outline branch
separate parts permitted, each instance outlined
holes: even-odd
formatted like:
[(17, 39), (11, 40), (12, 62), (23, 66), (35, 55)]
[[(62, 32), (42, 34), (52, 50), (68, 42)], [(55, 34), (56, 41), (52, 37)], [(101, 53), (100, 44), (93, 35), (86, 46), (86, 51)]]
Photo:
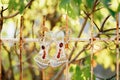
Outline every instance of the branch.
[[(10, 77), (11, 75), (10, 79), (15, 80), (14, 77), (13, 68), (12, 64), (11, 51), (10, 52), (4, 44), (2, 44), (3, 47), (8, 54), (9, 61), (10, 65), (11, 74)], [(12, 48), (13, 47), (9, 48), (12, 49)]]
[[(107, 29), (101, 32), (106, 32), (116, 30), (116, 28), (110, 28), (112, 29)], [(120, 27), (119, 28), (120, 30)]]
[[(88, 19), (88, 17), (86, 17), (82, 25), (82, 27), (79, 33), (78, 38), (80, 37), (84, 29)], [(69, 56), (68, 60), (71, 60), (73, 53), (75, 50), (75, 48), (73, 48)], [(76, 41), (74, 46), (76, 47), (77, 46), (77, 42)]]
[[(18, 58), (19, 58), (19, 53), (17, 51), (17, 45), (18, 44), (14, 43), (14, 50)], [(16, 26), (14, 34), (14, 38), (16, 38), (16, 35), (18, 27)], [(18, 24), (18, 19), (17, 21), (17, 26)]]
[[(100, 30), (96, 23), (95, 22), (94, 20), (93, 22), (94, 24), (98, 30), (99, 32)], [(91, 20), (90, 15), (89, 17), (89, 13), (88, 15), (84, 10), (84, 12), (89, 19)]]
[[(82, 25), (82, 27), (79, 33), (78, 37), (80, 37), (84, 29), (88, 19), (88, 17), (89, 16), (94, 12), (96, 7), (99, 3), (98, 0), (95, 0), (92, 11), (90, 13), (88, 16), (85, 17), (85, 19)], [(70, 60), (72, 56), (75, 49), (75, 48), (73, 48), (68, 59), (69, 60)], [(77, 46), (77, 42), (75, 42), (75, 47)]]
[(82, 52), (86, 50), (86, 49), (90, 44), (90, 42), (88, 42), (83, 48), (80, 52), (79, 50), (79, 53), (74, 57), (75, 58), (71, 60), (70, 63), (74, 62), (79, 56)]
[(110, 16), (109, 14), (104, 20), (101, 26), (100, 31), (102, 32), (105, 24), (108, 19)]
[[(8, 19), (14, 17), (20, 13), (19, 11), (14, 14), (9, 16), (3, 16), (3, 19)], [(25, 9), (31, 5), (34, 0), (30, 0), (27, 5), (26, 5), (24, 9)]]
[(2, 10), (4, 11), (8, 9), (9, 8), (5, 8), (5, 9)]
[[(0, 55), (1, 55), (1, 50), (2, 52), (1, 46), (2, 46), (1, 33), (3, 25), (3, 8), (2, 6), (2, 10), (0, 14), (1, 15), (0, 22)], [(1, 56), (0, 57), (0, 80), (2, 79), (2, 61)]]
[(0, 19), (0, 33), (1, 33), (3, 26), (3, 8), (2, 6), (2, 11), (0, 13), (1, 18)]

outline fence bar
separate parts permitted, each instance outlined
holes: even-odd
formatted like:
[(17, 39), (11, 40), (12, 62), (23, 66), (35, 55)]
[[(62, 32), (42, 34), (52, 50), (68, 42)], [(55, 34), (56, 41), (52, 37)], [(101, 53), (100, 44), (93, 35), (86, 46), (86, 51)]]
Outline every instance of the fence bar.
[[(90, 38), (69, 38), (69, 41), (74, 42), (72, 41), (81, 42), (86, 42), (90, 41)], [(2, 42), (19, 42), (19, 39), (17, 38), (1, 38)], [(37, 38), (22, 38), (23, 42), (39, 42), (39, 39)], [(113, 41), (117, 39), (115, 38), (108, 38), (110, 39), (106, 38), (94, 38), (94, 41)], [(120, 39), (119, 40), (120, 42)]]
[(20, 40), (19, 38), (20, 42), (20, 53), (19, 57), (20, 63), (20, 80), (22, 80), (23, 71), (22, 68), (22, 45), (23, 41), (22, 38), (22, 32), (23, 24), (22, 26), (23, 22), (23, 16), (21, 16), (20, 27)]
[[(66, 33), (65, 42), (66, 43), (65, 46), (66, 51), (65, 49), (66, 58), (68, 59), (67, 53), (68, 51), (68, 37), (69, 39), (68, 34), (68, 17), (66, 13)], [(68, 61), (67, 59), (66, 66), (66, 79), (64, 80), (68, 80), (68, 76), (69, 72), (68, 67), (69, 69)]]
[(117, 32), (116, 38), (117, 36), (116, 41), (116, 80), (119, 80), (119, 14), (116, 14), (116, 34)]
[(93, 43), (94, 45), (93, 41), (94, 43), (93, 30), (93, 25), (94, 27), (93, 20), (93, 14), (91, 14), (91, 21), (90, 28), (91, 40), (91, 53), (90, 57), (91, 61), (91, 71), (90, 69), (91, 73), (91, 79), (89, 80), (93, 80)]

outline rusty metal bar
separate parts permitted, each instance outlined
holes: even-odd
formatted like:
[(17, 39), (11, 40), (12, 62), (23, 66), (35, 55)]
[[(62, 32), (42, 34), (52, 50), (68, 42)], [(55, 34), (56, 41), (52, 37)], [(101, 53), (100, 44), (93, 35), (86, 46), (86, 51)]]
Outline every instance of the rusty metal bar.
[(22, 63), (22, 46), (23, 42), (22, 35), (23, 21), (23, 16), (21, 16), (20, 25), (20, 40), (19, 38), (20, 42), (20, 47), (19, 45), (20, 49), (20, 53), (19, 57), (20, 63), (20, 80), (22, 80), (23, 76)]
[[(69, 40), (67, 41), (74, 42), (86, 42), (90, 41), (90, 38), (69, 38)], [(17, 38), (1, 38), (2, 42), (18, 42), (20, 40)], [(39, 42), (39, 39), (37, 38), (22, 38), (22, 39), (24, 43), (29, 42)], [(108, 38), (110, 39), (106, 38), (94, 38), (94, 41), (113, 41), (117, 39), (115, 38)], [(119, 40), (120, 42), (120, 39)]]
[(116, 80), (119, 80), (119, 58), (120, 54), (119, 49), (119, 14), (116, 14), (116, 35), (117, 33), (116, 38)]
[(94, 43), (93, 30), (94, 25), (93, 20), (93, 14), (91, 14), (91, 19), (90, 28), (91, 40), (91, 53), (90, 57), (91, 63), (91, 70), (90, 68), (91, 75), (90, 80), (93, 80), (93, 63), (92, 65), (93, 61), (93, 43), (94, 45), (93, 41)]

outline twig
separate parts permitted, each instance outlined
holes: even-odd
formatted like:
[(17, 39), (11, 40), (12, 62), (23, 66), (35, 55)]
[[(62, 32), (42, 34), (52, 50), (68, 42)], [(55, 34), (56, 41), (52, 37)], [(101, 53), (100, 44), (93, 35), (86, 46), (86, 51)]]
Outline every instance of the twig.
[[(85, 19), (82, 25), (81, 29), (79, 33), (78, 38), (80, 37), (84, 29), (88, 19), (88, 17), (85, 17)], [(68, 60), (71, 60), (73, 53), (75, 50), (75, 48), (73, 48), (69, 56)], [(76, 41), (74, 46), (76, 47), (77, 46), (77, 42)]]
[[(116, 28), (110, 28), (112, 29), (107, 29), (102, 32), (107, 32), (116, 30)], [(119, 27), (119, 29), (120, 29), (120, 28)]]
[[(108, 35), (106, 36), (111, 35), (116, 35), (116, 33), (104, 33), (100, 35)], [(120, 34), (120, 33), (119, 32), (119, 34)]]
[(69, 62), (71, 63), (75, 61), (83, 51), (87, 50), (86, 49), (90, 44), (90, 42), (88, 42), (83, 48), (82, 50), (78, 52), (78, 54)]
[[(19, 55), (17, 51), (17, 45), (18, 44), (14, 43), (14, 50), (18, 58), (19, 58)], [(18, 19), (16, 22), (17, 26), (16, 26), (14, 34), (14, 38), (16, 38), (16, 35), (18, 27), (17, 28), (18, 24)]]
[[(9, 16), (3, 16), (3, 19), (8, 19), (14, 17), (20, 13), (19, 11), (14, 14)], [(30, 6), (34, 0), (30, 0), (27, 5), (26, 5), (24, 9)]]
[(1, 33), (3, 25), (3, 6), (2, 9), (0, 13), (1, 18), (0, 19), (0, 33)]
[(32, 21), (33, 25), (32, 23), (32, 38), (34, 38), (34, 21)]
[[(94, 20), (93, 22), (94, 24), (98, 30), (99, 32), (100, 30), (98, 26), (95, 22)], [(89, 17), (89, 13), (88, 15), (84, 10), (84, 12), (89, 19), (91, 20), (90, 15)]]
[[(8, 54), (9, 61), (10, 65), (11, 73), (12, 73), (10, 79), (14, 80), (14, 76), (12, 63), (11, 52), (11, 51), (9, 51), (5, 45), (4, 46), (4, 42), (2, 45), (5, 50)], [(11, 49), (10, 50), (13, 48), (11, 46)]]
[(9, 8), (8, 7), (4, 9), (2, 10), (5, 11)]
[(109, 14), (104, 20), (101, 26), (100, 31), (102, 32), (105, 24), (108, 19), (110, 16)]

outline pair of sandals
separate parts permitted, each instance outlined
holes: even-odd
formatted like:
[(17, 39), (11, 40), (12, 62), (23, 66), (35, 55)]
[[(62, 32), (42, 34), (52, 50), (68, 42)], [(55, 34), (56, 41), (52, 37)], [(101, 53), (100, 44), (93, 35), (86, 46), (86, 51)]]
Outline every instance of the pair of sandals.
[[(68, 61), (68, 60), (65, 53), (65, 47), (64, 36), (64, 32), (62, 31), (60, 31), (56, 33), (48, 32), (46, 32), (44, 37), (40, 43), (40, 46), (41, 50), (39, 52), (34, 58), (35, 61), (40, 68), (43, 69), (47, 68), (49, 66), (53, 67), (57, 67)], [(55, 43), (56, 48), (56, 52), (54, 56), (51, 58), (50, 58), (49, 54), (49, 50), (50, 46), (52, 43)]]

